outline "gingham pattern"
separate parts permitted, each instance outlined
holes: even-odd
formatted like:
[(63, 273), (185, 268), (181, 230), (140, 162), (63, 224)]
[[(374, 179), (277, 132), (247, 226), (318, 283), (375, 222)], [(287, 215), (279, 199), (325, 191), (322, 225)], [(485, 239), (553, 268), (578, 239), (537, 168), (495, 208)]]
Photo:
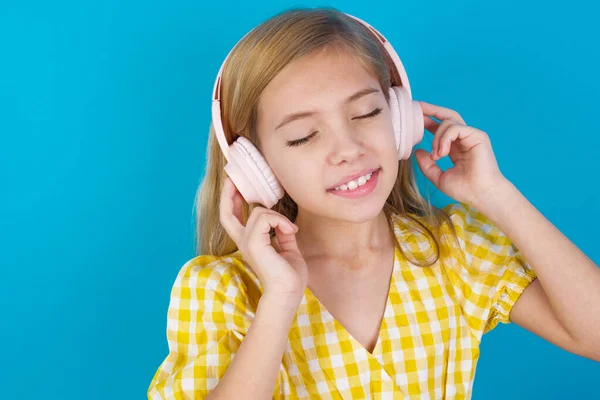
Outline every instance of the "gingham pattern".
[[(438, 262), (431, 267), (421, 268), (404, 259), (397, 249), (387, 303), (377, 344), (372, 354), (363, 348), (323, 306), (308, 288), (291, 327), (275, 389), (274, 399), (470, 399), (481, 336), (500, 323), (508, 323), (510, 309), (524, 289), (536, 276), (509, 239), (482, 214), (466, 204), (456, 203), (446, 207), (455, 225), (467, 263), (460, 263), (459, 248), (451, 248), (449, 262)], [(258, 278), (242, 260), (239, 251), (223, 257), (199, 256), (187, 262), (181, 269), (173, 286), (168, 312), (167, 331), (169, 353), (154, 376), (148, 390), (148, 399), (202, 399), (216, 386), (236, 352), (252, 321), (262, 289)], [(424, 257), (431, 252), (431, 245), (422, 234), (407, 228), (405, 217), (396, 216), (395, 230), (404, 251), (414, 257)], [(443, 236), (451, 234), (445, 225)]]

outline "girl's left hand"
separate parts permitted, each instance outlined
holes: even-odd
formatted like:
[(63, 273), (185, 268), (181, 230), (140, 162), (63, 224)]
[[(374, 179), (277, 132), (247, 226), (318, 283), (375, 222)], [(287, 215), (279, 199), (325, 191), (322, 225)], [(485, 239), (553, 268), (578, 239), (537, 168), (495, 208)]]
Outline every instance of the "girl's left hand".
[[(505, 183), (506, 179), (500, 171), (487, 134), (481, 130), (468, 126), (459, 114), (453, 110), (428, 103), (420, 101), (424, 116), (424, 128), (434, 134), (431, 154), (421, 149), (415, 150), (415, 156), (418, 164), (424, 175), (441, 191), (457, 201), (472, 205), (477, 204), (477, 199), (482, 197), (487, 191)], [(443, 172), (437, 165), (436, 161), (448, 154), (454, 166)], [(441, 123), (436, 122), (431, 116), (437, 118)]]

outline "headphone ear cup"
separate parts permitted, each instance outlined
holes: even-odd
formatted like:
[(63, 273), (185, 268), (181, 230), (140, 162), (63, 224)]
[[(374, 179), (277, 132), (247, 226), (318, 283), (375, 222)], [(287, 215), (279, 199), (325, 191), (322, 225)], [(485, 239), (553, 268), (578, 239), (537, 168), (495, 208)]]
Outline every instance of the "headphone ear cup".
[(240, 136), (229, 148), (230, 160), (225, 167), (225, 170), (247, 203), (259, 203), (270, 209), (283, 197), (284, 191), (266, 162), (258, 150), (247, 138)]
[(423, 138), (425, 129), (424, 126), (424, 122), (425, 116), (423, 112), (421, 104), (419, 101), (411, 100), (412, 117), (413, 125), (413, 134), (412, 147), (421, 142)]
[[(409, 158), (412, 152), (412, 148), (422, 140), (424, 132), (424, 123), (422, 109), (418, 101), (413, 101), (409, 93), (404, 87), (394, 86), (389, 89), (390, 95), (390, 104), (397, 146), (398, 156), (399, 160), (405, 160)], [(392, 108), (395, 104), (396, 108)]]
[(388, 91), (389, 93), (389, 103), (391, 114), (393, 128), (396, 146), (396, 151), (399, 151), (402, 130), (401, 123), (401, 115), (400, 106), (398, 102), (398, 98), (394, 89), (391, 86)]

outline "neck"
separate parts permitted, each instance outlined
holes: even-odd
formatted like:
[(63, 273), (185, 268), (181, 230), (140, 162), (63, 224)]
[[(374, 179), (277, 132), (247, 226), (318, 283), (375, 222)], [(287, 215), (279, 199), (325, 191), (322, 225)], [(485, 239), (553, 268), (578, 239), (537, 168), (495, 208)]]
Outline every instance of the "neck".
[(390, 235), (387, 219), (383, 210), (374, 218), (364, 221), (348, 221), (309, 214), (299, 210), (295, 223), (300, 228), (296, 236), (299, 249), (306, 260), (316, 260), (325, 261), (340, 260), (347, 261), (356, 260), (359, 265), (361, 260), (384, 253), (394, 246), (394, 242)]

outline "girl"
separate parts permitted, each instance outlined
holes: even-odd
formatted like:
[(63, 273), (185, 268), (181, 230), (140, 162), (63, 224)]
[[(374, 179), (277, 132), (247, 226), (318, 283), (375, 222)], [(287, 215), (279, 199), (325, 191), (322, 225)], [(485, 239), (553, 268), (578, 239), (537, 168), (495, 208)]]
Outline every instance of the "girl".
[[(238, 43), (227, 58), (217, 83), (216, 117), (211, 126), (206, 175), (198, 194), (198, 256), (184, 264), (174, 283), (168, 312), (167, 335), (170, 352), (152, 379), (148, 399), (319, 399), (470, 398), (482, 334), (510, 321), (573, 353), (600, 361), (600, 272), (593, 262), (544, 218), (499, 171), (487, 133), (467, 125), (457, 111), (404, 98), (411, 93), (403, 70), (384, 46), (386, 40), (357, 20), (332, 8), (290, 9), (259, 25)], [(439, 189), (458, 202), (438, 210), (419, 194), (411, 161), (405, 150), (421, 140), (423, 128), (434, 135), (431, 154), (419, 149), (413, 153), (421, 172)], [(246, 152), (246, 142), (256, 147), (256, 154), (247, 155), (272, 190), (252, 192), (239, 178), (251, 170), (223, 157), (227, 146)], [(435, 162), (448, 154), (455, 166), (443, 172)], [(215, 125), (226, 137), (218, 137)]]

